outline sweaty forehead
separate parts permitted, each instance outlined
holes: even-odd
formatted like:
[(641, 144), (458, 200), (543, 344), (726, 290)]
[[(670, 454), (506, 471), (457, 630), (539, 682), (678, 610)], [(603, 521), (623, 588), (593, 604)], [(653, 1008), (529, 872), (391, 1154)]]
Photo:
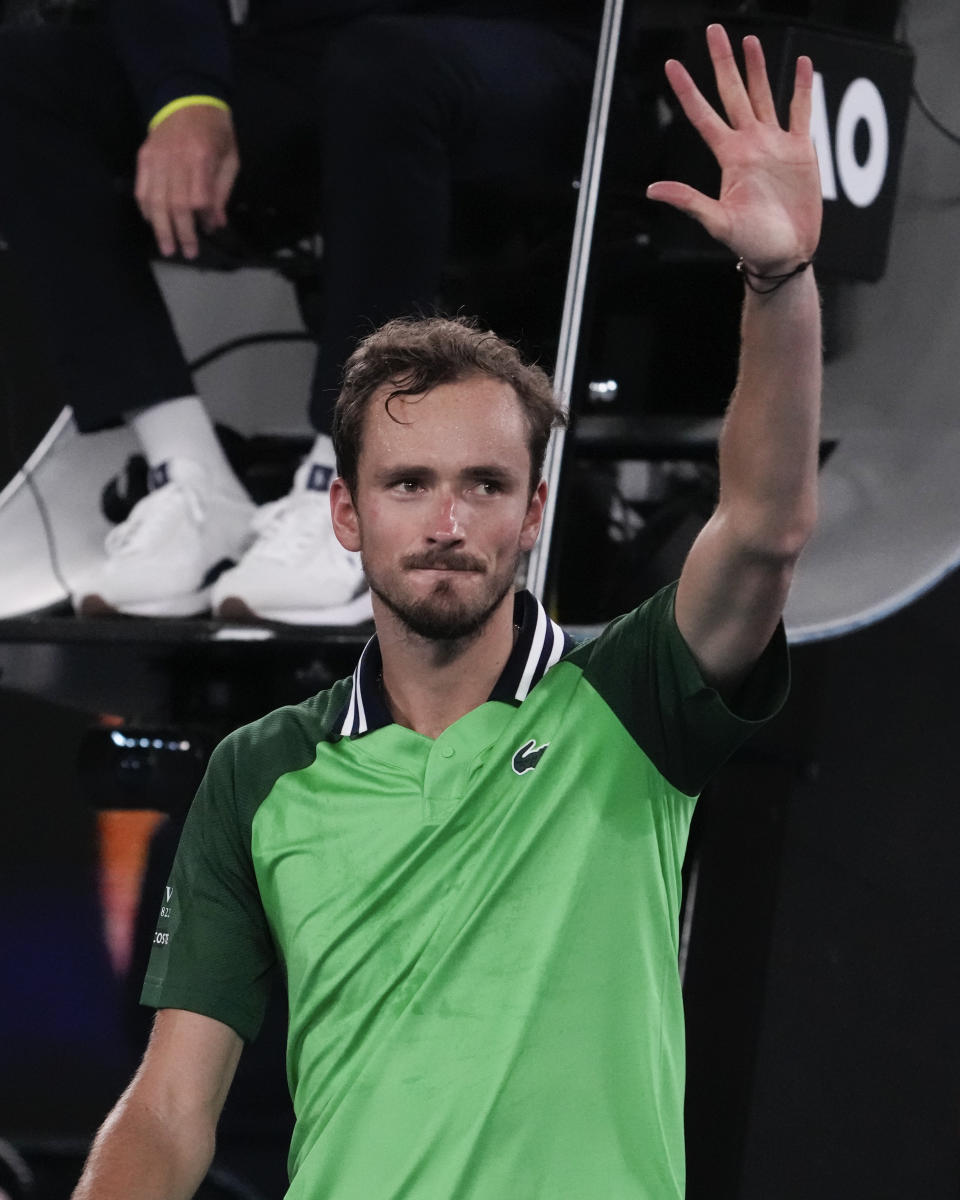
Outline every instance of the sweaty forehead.
[(445, 383), (415, 395), (396, 395), (394, 384), (385, 384), (376, 390), (367, 409), (363, 430), (361, 458), (411, 453), (471, 455), (477, 453), (528, 459), (528, 429), (525, 413), (515, 391), (508, 383), (484, 376), (472, 376), (465, 379)]

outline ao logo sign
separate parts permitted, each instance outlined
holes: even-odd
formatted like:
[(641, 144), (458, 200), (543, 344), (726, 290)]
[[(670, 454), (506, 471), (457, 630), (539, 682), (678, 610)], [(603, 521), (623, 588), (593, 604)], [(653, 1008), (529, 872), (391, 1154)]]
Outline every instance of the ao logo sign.
[[(836, 173), (822, 74), (814, 72), (812, 101), (811, 134), (818, 156), (823, 197), (826, 201), (838, 199), (837, 176), (845, 197), (855, 206), (864, 209), (873, 203), (882, 188), (888, 167), (889, 135), (886, 110), (879, 90), (868, 78), (856, 78), (846, 89), (839, 108), (836, 124)], [(864, 162), (858, 162), (855, 150), (855, 138), (857, 127), (863, 120), (869, 133), (869, 150)]]

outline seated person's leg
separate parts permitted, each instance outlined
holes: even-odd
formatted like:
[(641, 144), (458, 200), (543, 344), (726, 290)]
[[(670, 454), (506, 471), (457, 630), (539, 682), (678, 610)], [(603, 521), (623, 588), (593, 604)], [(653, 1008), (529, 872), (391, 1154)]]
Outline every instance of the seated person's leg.
[[(328, 26), (321, 24), (289, 33), (273, 31), (242, 36), (236, 47), (236, 92), (232, 104), (242, 165), (231, 204), (231, 224), (254, 237), (278, 224), (297, 234), (317, 232), (320, 206), (320, 113), (322, 62), (329, 40)], [(336, 472), (329, 427), (317, 436), (310, 454), (297, 471), (293, 489), (287, 497), (264, 506), (254, 521), (255, 544), (239, 565), (217, 579), (212, 595), (215, 614), (230, 620), (268, 619), (294, 623), (330, 625), (355, 624), (371, 616), (369, 596), (358, 555), (345, 551), (333, 535), (329, 505), (329, 484)], [(258, 219), (266, 221), (266, 230), (258, 230)]]
[[(310, 414), (318, 438), (284, 511), (285, 520), (268, 526), (238, 568), (223, 575), (214, 589), (214, 602), (221, 615), (257, 614), (283, 620), (302, 620), (321, 606), (331, 569), (317, 551), (330, 522), (324, 496), (332, 462), (329, 432), (340, 369), (356, 338), (390, 317), (431, 310), (435, 302), (449, 237), (451, 184), (454, 179), (572, 178), (580, 164), (594, 63), (591, 39), (570, 36), (532, 22), (434, 16), (370, 17), (351, 23), (333, 39), (318, 76), (325, 312)], [(300, 538), (301, 554), (293, 551), (292, 522), (317, 534)], [(343, 584), (334, 572), (334, 603), (344, 603)]]
[[(155, 485), (170, 479), (176, 485), (151, 493), (109, 541), (107, 563), (80, 586), (74, 602), (83, 610), (167, 613), (199, 612), (207, 605), (202, 580), (213, 563), (241, 552), (253, 507), (227, 464), (206, 413), (197, 397), (148, 261), (154, 244), (131, 196), (135, 156), (143, 135), (142, 123), (118, 63), (105, 37), (94, 27), (51, 27), (0, 32), (0, 156), (5, 165), (0, 188), (0, 227), (63, 402), (72, 406), (79, 430), (89, 432), (129, 417), (154, 471)], [(179, 538), (168, 537), (172, 523), (179, 524)]]
[(325, 287), (328, 301), (312, 411), (315, 424), (323, 426), (341, 365), (358, 336), (392, 317), (433, 305), (449, 243), (451, 182), (465, 180), (509, 185), (568, 183), (580, 168), (594, 67), (593, 41), (533, 21), (432, 15), (366, 18), (351, 25), (335, 40), (326, 64), (323, 120), (324, 158), (322, 227), (325, 238)]
[(4, 167), (0, 182), (0, 230), (49, 354), (49, 362), (65, 402), (71, 404), (80, 429), (90, 430), (116, 421), (125, 410), (189, 391), (190, 382), (147, 263), (147, 232), (130, 196), (123, 194), (116, 180), (123, 175), (132, 179), (133, 161), (140, 136), (139, 123), (125, 81), (105, 39), (94, 28), (49, 28), (0, 30), (0, 150)]

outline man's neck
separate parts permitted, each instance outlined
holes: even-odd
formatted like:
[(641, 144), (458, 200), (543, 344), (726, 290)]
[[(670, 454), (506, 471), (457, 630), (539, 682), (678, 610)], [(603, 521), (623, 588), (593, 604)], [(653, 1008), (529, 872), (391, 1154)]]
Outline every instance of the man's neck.
[(394, 721), (428, 737), (435, 738), (457, 720), (487, 700), (508, 660), (515, 640), (513, 620), (514, 594), (511, 590), (480, 632), (471, 637), (455, 641), (435, 641), (415, 635), (391, 613), (375, 602), (378, 636), (383, 664), (383, 683), (386, 702)]

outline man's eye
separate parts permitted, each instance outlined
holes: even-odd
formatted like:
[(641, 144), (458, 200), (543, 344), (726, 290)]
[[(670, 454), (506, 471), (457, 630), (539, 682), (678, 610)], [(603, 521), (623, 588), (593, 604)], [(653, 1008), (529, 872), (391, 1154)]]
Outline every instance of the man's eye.
[(401, 492), (411, 494), (419, 490), (421, 485), (419, 480), (412, 478), (404, 478), (395, 481), (392, 486)]
[(503, 486), (498, 480), (480, 480), (477, 486), (483, 495), (492, 495), (501, 493), (503, 490)]

